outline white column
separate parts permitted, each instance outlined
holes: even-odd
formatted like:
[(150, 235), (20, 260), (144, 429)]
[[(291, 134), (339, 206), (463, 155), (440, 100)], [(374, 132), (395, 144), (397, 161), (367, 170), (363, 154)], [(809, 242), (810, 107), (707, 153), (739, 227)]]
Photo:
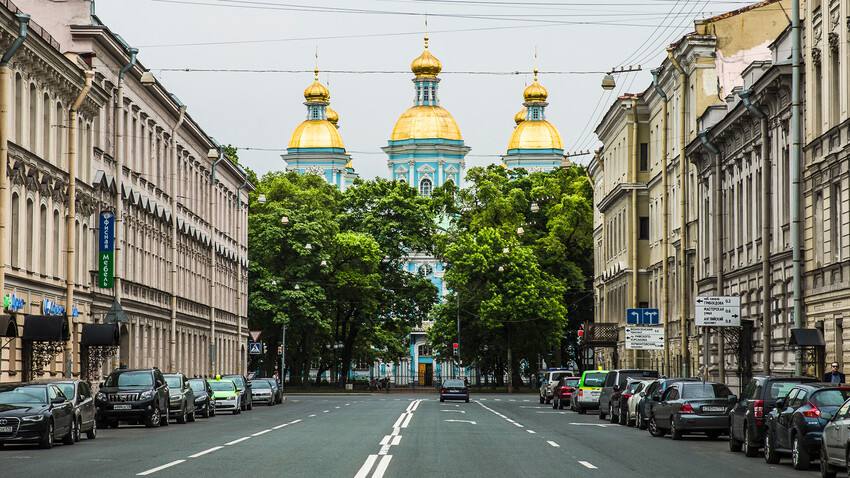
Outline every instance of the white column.
[(444, 183), (444, 165), (445, 161), (441, 158), (438, 162), (438, 178), (439, 182), (434, 186), (442, 186)]
[(408, 183), (413, 187), (417, 187), (417, 186), (414, 182), (414, 168), (415, 162), (412, 160), (408, 160), (409, 174), (409, 179)]

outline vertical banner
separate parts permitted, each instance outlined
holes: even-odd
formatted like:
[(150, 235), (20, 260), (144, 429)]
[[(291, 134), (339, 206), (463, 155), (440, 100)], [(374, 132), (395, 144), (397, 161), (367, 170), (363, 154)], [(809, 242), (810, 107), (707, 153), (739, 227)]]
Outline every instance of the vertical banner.
[(110, 211), (105, 211), (100, 214), (99, 223), (99, 244), (98, 267), (98, 286), (102, 288), (112, 288), (114, 275), (114, 252), (115, 220), (114, 213)]

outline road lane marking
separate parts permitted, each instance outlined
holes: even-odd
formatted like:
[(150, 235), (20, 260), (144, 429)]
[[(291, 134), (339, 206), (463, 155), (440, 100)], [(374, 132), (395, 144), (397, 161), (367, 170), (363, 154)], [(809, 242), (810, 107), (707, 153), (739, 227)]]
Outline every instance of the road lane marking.
[(393, 436), (398, 435), (400, 432), (400, 428), (393, 428), (393, 432), (390, 434)]
[(466, 412), (462, 410), (440, 410), (443, 412), (455, 412), (463, 414), (467, 413)]
[(267, 429), (253, 434), (250, 436), (255, 437), (256, 437), (272, 431), (272, 429)]
[(547, 443), (554, 447), (560, 447), (560, 445), (553, 441), (547, 441)]
[(180, 460), (177, 460), (167, 464), (142, 472), (137, 474), (137, 476), (143, 476), (151, 474), (181, 463), (186, 462), (185, 458)]
[(224, 448), (223, 446), (218, 446), (211, 448), (195, 454), (188, 457), (192, 458), (196, 458), (204, 455), (218, 450)]
[(617, 426), (619, 425), (613, 424), (604, 424), (584, 423), (569, 423), (569, 425), (582, 426), (587, 426), (606, 427)]
[(579, 463), (586, 467), (590, 469), (597, 469), (597, 467), (586, 461), (579, 461)]
[(378, 455), (369, 455), (363, 465), (355, 476), (354, 478), (366, 478), (371, 470), (374, 464), (378, 457)]
[(302, 421), (302, 419), (296, 419), (298, 420), (294, 420), (290, 422), (288, 423), (290, 424), (294, 424), (298, 423)]
[(279, 425), (272, 428), (275, 430), (285, 427), (289, 425), (289, 423), (286, 423)]
[(401, 423), (402, 423), (407, 416), (407, 412), (403, 412), (396, 421), (393, 426), (393, 428), (399, 428)]
[(527, 432), (531, 434), (535, 434), (536, 432), (532, 430), (527, 430)]
[(250, 436), (246, 437), (243, 437), (239, 439), (226, 443), (225, 445), (229, 446), (232, 445), (245, 441), (251, 438)]
[(401, 428), (407, 428), (412, 418), (412, 414), (407, 414), (407, 416), (401, 426)]
[(474, 421), (468, 420), (460, 420), (448, 419), (443, 421), (448, 422), (458, 422), (469, 423), (474, 425), (478, 424)]
[(323, 413), (329, 413), (330, 410), (324, 410)]
[(316, 414), (312, 414), (307, 417), (313, 417), (318, 416)]
[(525, 427), (522, 424), (515, 422), (513, 424), (518, 427), (523, 428)]
[(372, 476), (374, 478), (382, 478), (389, 464), (392, 457), (391, 455), (385, 455), (378, 464), (375, 471)]

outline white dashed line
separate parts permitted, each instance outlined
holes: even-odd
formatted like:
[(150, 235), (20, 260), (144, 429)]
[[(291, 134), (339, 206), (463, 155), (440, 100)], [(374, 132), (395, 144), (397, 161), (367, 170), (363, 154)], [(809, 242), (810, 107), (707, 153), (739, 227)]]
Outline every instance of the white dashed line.
[(560, 445), (553, 441), (547, 441), (547, 443), (554, 447), (560, 447)]
[(378, 455), (368, 455), (367, 459), (358, 472), (354, 478), (366, 478), (371, 470), (374, 464), (378, 457)]
[(532, 430), (527, 430), (527, 432), (531, 434), (535, 434), (536, 432)]
[(267, 429), (253, 434), (250, 436), (255, 437), (256, 437), (272, 431), (272, 429)]
[(378, 464), (375, 471), (372, 476), (374, 478), (382, 478), (387, 468), (392, 457), (391, 455), (385, 455)]
[(312, 414), (307, 417), (313, 417), (318, 416), (316, 414)]
[(597, 469), (597, 467), (586, 461), (579, 461), (579, 463), (586, 467), (590, 469)]
[(274, 430), (277, 430), (281, 428), (285, 427), (289, 425), (289, 423), (286, 423), (273, 427)]
[(191, 458), (196, 458), (207, 454), (218, 450), (223, 448), (223, 446), (217, 446), (206, 450), (189, 456)]
[(151, 474), (162, 470), (181, 463), (185, 462), (187, 460), (181, 459), (182, 460), (177, 460), (167, 464), (148, 470), (137, 474), (137, 476), (143, 476)]
[(251, 438), (250, 436), (246, 437), (243, 437), (239, 439), (226, 443), (225, 445), (229, 446), (232, 445), (245, 441)]

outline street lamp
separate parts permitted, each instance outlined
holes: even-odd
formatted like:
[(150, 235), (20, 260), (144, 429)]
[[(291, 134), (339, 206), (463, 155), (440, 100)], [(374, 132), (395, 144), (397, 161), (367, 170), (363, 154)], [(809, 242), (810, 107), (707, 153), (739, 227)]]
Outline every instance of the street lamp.
[(621, 66), (618, 71), (615, 67), (605, 75), (601, 83), (601, 87), (605, 90), (612, 90), (616, 85), (613, 74), (634, 72), (641, 71), (641, 66), (639, 65), (635, 68), (630, 65), (627, 69)]
[(311, 243), (307, 243), (305, 246), (305, 249), (309, 251), (312, 250), (312, 246)]
[(267, 203), (266, 202), (266, 198), (265, 194), (259, 194), (258, 199), (258, 203), (263, 204)]
[(285, 225), (289, 223), (289, 218), (286, 216), (282, 216), (281, 221), (281, 223)]
[(531, 212), (533, 212), (535, 213), (539, 211), (539, 206), (537, 202), (535, 201), (534, 203), (533, 201), (530, 207)]
[(153, 74), (149, 71), (146, 71), (141, 75), (140, 82), (143, 86), (153, 86), (156, 82), (156, 80)]

